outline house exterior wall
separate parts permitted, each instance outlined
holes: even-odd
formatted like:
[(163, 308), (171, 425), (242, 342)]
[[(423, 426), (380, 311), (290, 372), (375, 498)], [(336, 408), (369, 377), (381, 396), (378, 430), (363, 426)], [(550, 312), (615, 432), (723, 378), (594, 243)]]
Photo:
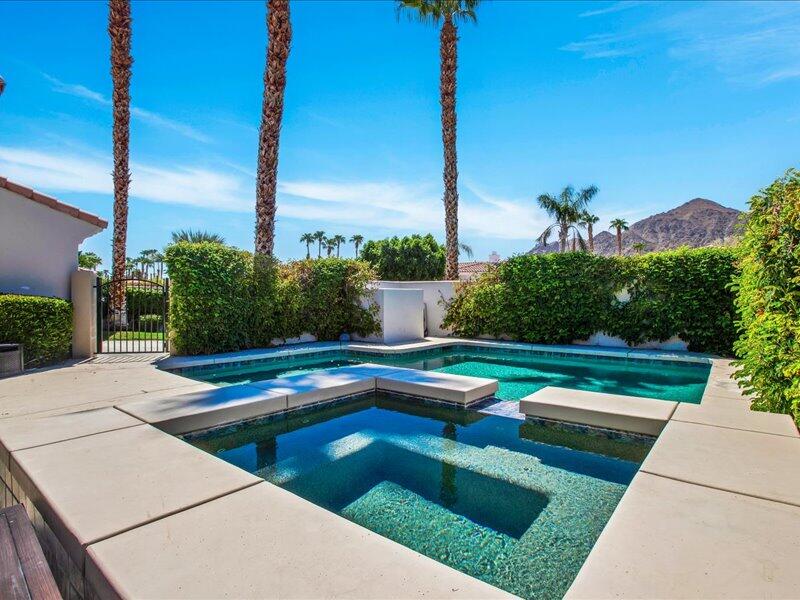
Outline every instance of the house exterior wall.
[(421, 289), (423, 293), (423, 300), (427, 314), (427, 323), (428, 335), (438, 337), (451, 335), (453, 333), (441, 326), (446, 312), (445, 304), (451, 301), (455, 294), (455, 281), (384, 281), (377, 281), (378, 288), (385, 289), (395, 288), (404, 289)]
[(30, 295), (53, 296), (70, 299), (70, 276), (77, 268), (77, 250), (82, 241), (100, 231), (100, 227), (38, 203), (4, 188), (0, 188), (0, 292)]

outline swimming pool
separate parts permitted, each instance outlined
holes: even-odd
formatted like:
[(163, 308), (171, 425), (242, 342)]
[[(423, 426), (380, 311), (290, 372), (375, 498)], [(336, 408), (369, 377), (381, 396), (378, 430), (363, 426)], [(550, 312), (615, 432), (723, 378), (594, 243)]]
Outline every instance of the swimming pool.
[(338, 351), (271, 359), (234, 366), (183, 370), (183, 375), (218, 385), (226, 385), (271, 379), (316, 370), (367, 362), (495, 379), (499, 381), (498, 398), (502, 400), (518, 400), (546, 386), (551, 386), (692, 403), (700, 403), (710, 371), (710, 364), (700, 363), (632, 359), (577, 355), (552, 355), (530, 352), (516, 352), (500, 349), (454, 346), (448, 348), (398, 355), (387, 355), (350, 351)]
[(371, 530), (463, 572), (525, 598), (563, 597), (650, 447), (641, 440), (610, 439), (539, 424), (393, 396), (377, 392), (278, 418), (187, 436), (186, 441)]

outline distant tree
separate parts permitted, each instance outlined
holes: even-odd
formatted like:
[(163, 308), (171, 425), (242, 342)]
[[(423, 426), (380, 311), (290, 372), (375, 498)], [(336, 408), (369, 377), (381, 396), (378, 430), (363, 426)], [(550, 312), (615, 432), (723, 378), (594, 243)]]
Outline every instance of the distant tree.
[(575, 234), (582, 248), (585, 244), (578, 228), (583, 216), (585, 208), (598, 191), (597, 187), (592, 185), (576, 193), (572, 186), (566, 186), (558, 196), (547, 194), (541, 194), (537, 199), (538, 203), (555, 222), (546, 228), (537, 240), (543, 245), (547, 244), (550, 236), (554, 229), (558, 230), (559, 248), (560, 253), (566, 252), (570, 230)]
[(157, 272), (156, 266), (163, 262), (164, 258), (162, 254), (157, 249), (147, 249), (141, 251), (139, 255), (135, 260), (141, 267), (140, 271), (145, 279), (149, 277), (151, 267), (153, 267), (154, 273)]
[(469, 258), (473, 258), (474, 253), (472, 247), (469, 245), (465, 243), (459, 243), (459, 247), (462, 252)]
[(313, 233), (304, 233), (300, 238), (300, 242), (306, 244), (307, 252), (306, 259), (310, 259), (310, 245), (316, 241)]
[(355, 248), (355, 256), (358, 257), (359, 252), (359, 248), (364, 240), (363, 235), (355, 234), (350, 238), (350, 242), (354, 244)]
[(331, 241), (335, 243), (336, 252), (336, 256), (339, 257), (340, 255), (340, 247), (342, 243), (346, 243), (347, 239), (343, 236), (339, 234), (332, 236)]
[(626, 220), (620, 218), (616, 218), (610, 222), (610, 227), (616, 230), (617, 249), (617, 253), (620, 257), (622, 254), (622, 232), (629, 230), (629, 226)]
[(0, 96), (2, 95), (5, 89), (6, 84), (4, 79), (0, 76)]
[(633, 244), (632, 245), (632, 250), (638, 254), (640, 254), (644, 253), (647, 249), (647, 244), (644, 242), (637, 242)]
[(585, 226), (587, 230), (588, 248), (590, 253), (594, 253), (594, 245), (593, 226), (599, 222), (599, 217), (588, 212), (589, 211), (584, 211), (580, 220), (580, 225)]
[(179, 230), (172, 232), (171, 237), (173, 243), (185, 242), (194, 243), (210, 242), (213, 243), (224, 244), (225, 240), (223, 236), (202, 230), (195, 230), (191, 229)]
[(90, 252), (78, 251), (78, 263), (79, 267), (96, 271), (98, 266), (102, 263), (102, 259), (96, 253)]
[(444, 167), (443, 171), (446, 244), (447, 251), (446, 262), (446, 274), (448, 279), (454, 280), (458, 279), (458, 261), (459, 255), (458, 232), (458, 208), (456, 134), (456, 90), (458, 22), (476, 22), (476, 9), (480, 0), (398, 0), (397, 5), (398, 12), (408, 11), (421, 22), (436, 25), (441, 24), (440, 35), (440, 85), (441, 123), (444, 154)]
[(445, 275), (446, 251), (444, 246), (438, 243), (432, 235), (428, 234), (424, 236), (416, 234), (400, 238), (396, 236), (388, 239), (380, 240), (370, 240), (364, 246), (360, 255), (361, 260), (369, 262), (378, 273), (379, 277), (385, 280), (408, 281), (441, 280)]
[(313, 234), (314, 238), (318, 243), (318, 258), (321, 258), (322, 254), (321, 254), (324, 241), (326, 241), (325, 232), (320, 230)]
[(337, 246), (337, 241), (333, 238), (325, 238), (324, 243), (325, 248), (327, 253), (327, 257), (331, 257), (334, 250)]
[(272, 256), (273, 255), (276, 206), (276, 195), (279, 142), (283, 111), (286, 80), (286, 65), (289, 54), (292, 35), (289, 0), (267, 0), (267, 24), (268, 40), (263, 92), (261, 122), (260, 126), (256, 182), (256, 215), (255, 254)]

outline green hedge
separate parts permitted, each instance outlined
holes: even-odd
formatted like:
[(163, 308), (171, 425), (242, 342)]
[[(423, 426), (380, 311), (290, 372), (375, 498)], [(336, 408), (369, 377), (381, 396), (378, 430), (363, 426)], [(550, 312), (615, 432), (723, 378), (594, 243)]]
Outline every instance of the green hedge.
[(72, 304), (64, 299), (35, 296), (11, 295), (0, 295), (0, 342), (17, 343), (24, 344), (25, 367), (37, 367), (60, 361), (69, 358), (72, 338)]
[(738, 293), (736, 302), (741, 318), (738, 324), (741, 335), (734, 345), (739, 369), (735, 375), (744, 389), (758, 398), (752, 404), (753, 409), (790, 414), (800, 425), (800, 172), (791, 169), (785, 176), (751, 198), (746, 230), (742, 243), (741, 275), (737, 278), (734, 287)]
[(372, 334), (378, 330), (375, 305), (363, 307), (361, 299), (368, 295), (368, 282), (376, 276), (364, 262), (335, 258), (301, 261), (285, 264), (267, 257), (253, 257), (250, 253), (216, 243), (181, 243), (168, 247), (165, 256), (171, 279), (169, 312), (170, 332), (173, 351), (178, 354), (205, 354), (268, 346), (274, 338), (283, 339), (311, 333), (321, 340), (337, 340), (342, 333)]
[(430, 233), (424, 236), (416, 234), (400, 238), (396, 236), (388, 239), (380, 240), (371, 240), (366, 243), (360, 253), (360, 258), (372, 265), (380, 279), (395, 281), (416, 281), (439, 280), (444, 279), (446, 252), (444, 246), (438, 243)]
[[(484, 334), (502, 336), (533, 343), (566, 343), (587, 338), (596, 331), (618, 336), (632, 344), (650, 340), (665, 340), (676, 334), (687, 342), (690, 350), (729, 354), (735, 336), (733, 295), (729, 288), (735, 269), (736, 251), (725, 248), (684, 249), (633, 257), (606, 257), (580, 252), (513, 257), (473, 283), (463, 284), (448, 307), (444, 325), (453, 328), (456, 334), (473, 337)], [(623, 301), (617, 300), (617, 292), (627, 289), (631, 299)]]

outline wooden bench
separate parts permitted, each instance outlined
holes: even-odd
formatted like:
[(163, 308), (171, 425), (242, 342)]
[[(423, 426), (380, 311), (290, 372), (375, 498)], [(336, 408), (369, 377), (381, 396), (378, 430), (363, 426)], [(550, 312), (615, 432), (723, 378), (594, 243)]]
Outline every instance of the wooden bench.
[(24, 508), (20, 504), (0, 510), (0, 597), (4, 600), (58, 600), (62, 598)]

